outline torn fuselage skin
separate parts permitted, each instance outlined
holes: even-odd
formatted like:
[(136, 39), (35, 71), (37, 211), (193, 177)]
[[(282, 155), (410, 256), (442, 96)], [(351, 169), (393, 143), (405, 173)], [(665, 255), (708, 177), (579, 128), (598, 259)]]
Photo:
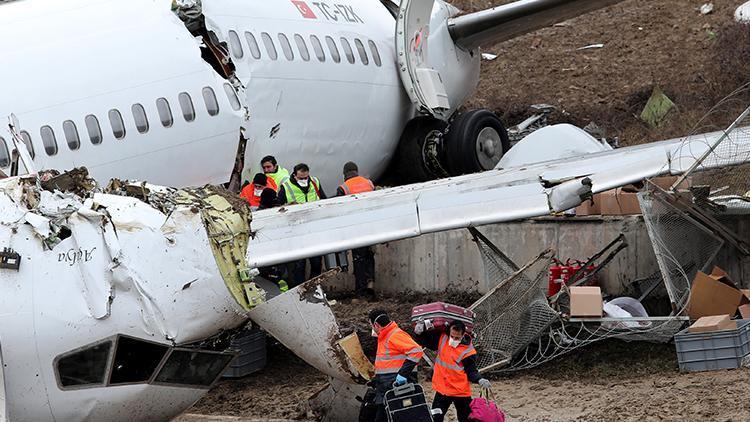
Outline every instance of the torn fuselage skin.
[[(14, 420), (167, 420), (181, 412), (204, 394), (228, 362), (223, 354), (175, 347), (193, 343), (246, 323), (247, 300), (244, 289), (228, 285), (234, 281), (220, 263), (223, 258), (233, 262), (245, 253), (240, 239), (247, 236), (247, 217), (218, 193), (209, 189), (188, 192), (143, 185), (141, 189), (156, 205), (126, 195), (91, 192), (85, 197), (59, 191), (43, 190), (35, 178), (15, 178), (0, 179), (0, 236), (3, 248), (10, 248), (21, 257), (19, 268), (0, 268), (0, 330), (9, 417)], [(131, 342), (152, 344), (159, 352), (153, 365), (139, 375), (127, 371), (144, 371), (129, 364), (114, 365), (115, 351)], [(189, 372), (188, 355), (213, 362), (203, 378), (175, 378), (173, 369), (182, 368), (179, 373)], [(206, 227), (210, 219), (227, 228), (237, 219), (243, 220), (246, 229), (213, 231)], [(82, 366), (78, 359), (94, 363), (99, 352), (103, 356), (99, 367)], [(239, 245), (236, 253), (232, 252), (233, 243)]]

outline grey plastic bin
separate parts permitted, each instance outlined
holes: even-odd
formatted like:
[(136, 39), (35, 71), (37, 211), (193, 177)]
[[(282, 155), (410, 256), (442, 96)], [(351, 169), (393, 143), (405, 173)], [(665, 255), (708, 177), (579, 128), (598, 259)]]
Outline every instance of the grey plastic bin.
[(689, 333), (688, 328), (676, 334), (674, 338), (680, 370), (686, 372), (704, 371), (739, 368), (743, 363), (743, 359), (750, 354), (750, 320), (737, 320), (738, 328), (733, 330), (725, 330), (713, 332), (697, 333)]
[(249, 330), (245, 330), (238, 334), (231, 342), (230, 348), (239, 352), (239, 354), (230, 364), (222, 376), (228, 378), (237, 378), (245, 376), (263, 369), (266, 365), (267, 358), (266, 347), (266, 333), (259, 329), (255, 328)]

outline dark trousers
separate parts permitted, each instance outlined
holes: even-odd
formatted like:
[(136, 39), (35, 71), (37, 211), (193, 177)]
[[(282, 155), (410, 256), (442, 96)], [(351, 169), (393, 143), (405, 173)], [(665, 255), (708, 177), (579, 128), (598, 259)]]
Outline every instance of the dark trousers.
[(387, 411), (386, 413), (385, 405), (383, 404), (379, 404), (378, 406), (377, 404), (377, 409), (375, 417), (375, 422), (388, 422)]
[(374, 253), (370, 247), (352, 249), (353, 262), (355, 281), (355, 294), (359, 296), (365, 295), (368, 291), (368, 283), (373, 282), (375, 273), (375, 266)]
[(322, 257), (314, 257), (312, 258), (299, 260), (292, 263), (291, 277), (292, 279), (289, 288), (293, 288), (301, 284), (306, 281), (305, 275), (306, 263), (308, 260), (310, 263), (310, 278), (314, 278), (322, 273)]
[(468, 418), (471, 412), (470, 405), (472, 399), (469, 397), (453, 397), (445, 396), (437, 392), (436, 393), (431, 407), (434, 409), (438, 408), (442, 410), (442, 415), (433, 415), (434, 422), (443, 422), (445, 415), (451, 404), (454, 404), (457, 414), (458, 422), (468, 422)]

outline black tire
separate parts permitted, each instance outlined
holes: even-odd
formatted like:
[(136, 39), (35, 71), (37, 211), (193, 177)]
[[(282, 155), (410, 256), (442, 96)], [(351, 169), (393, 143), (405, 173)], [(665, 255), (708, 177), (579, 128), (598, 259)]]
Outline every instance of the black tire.
[[(487, 109), (478, 109), (461, 114), (455, 118), (446, 136), (444, 145), (448, 169), (452, 175), (468, 174), (492, 169), (502, 156), (510, 147), (510, 140), (506, 129), (497, 115)], [(485, 138), (485, 142), (479, 143), (480, 134)], [(485, 149), (487, 142), (491, 143), (489, 149)], [(501, 152), (496, 148), (502, 147)]]
[(446, 124), (436, 119), (425, 117), (418, 117), (409, 122), (403, 132), (393, 161), (399, 174), (401, 183), (411, 183), (422, 182), (436, 179), (440, 176), (429, 169), (425, 163), (424, 149), (425, 139), (434, 131), (444, 131)]

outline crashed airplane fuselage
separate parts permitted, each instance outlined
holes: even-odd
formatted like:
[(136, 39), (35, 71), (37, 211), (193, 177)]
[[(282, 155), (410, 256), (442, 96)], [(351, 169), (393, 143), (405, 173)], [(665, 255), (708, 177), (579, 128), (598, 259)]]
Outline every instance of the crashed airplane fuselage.
[[(91, 1), (24, 0), (0, 6), (0, 46), (7, 64), (0, 72), (0, 116), (17, 115), (37, 168), (70, 169), (84, 164), (98, 181), (115, 177), (144, 180), (170, 186), (185, 186), (228, 183), (237, 152), (240, 129), (248, 140), (246, 171), (260, 171), (259, 158), (272, 153), (286, 166), (308, 162), (326, 186), (338, 184), (342, 164), (355, 159), (363, 173), (377, 178), (383, 172), (394, 152), (403, 127), (416, 111), (401, 87), (394, 50), (394, 16), (378, 1), (307, 2), (309, 9), (289, 0), (204, 0), (201, 5), (206, 28), (228, 51), (227, 57), (212, 57), (200, 35), (196, 37), (171, 9), (171, 0)], [(470, 66), (467, 72), (456, 73), (456, 90), (471, 92), (478, 78), (478, 60), (465, 53), (453, 53), (452, 63)], [(218, 59), (231, 62), (235, 70), (228, 78), (211, 65)], [(442, 3), (434, 8), (444, 19), (452, 9)], [(5, 148), (0, 144), (0, 167), (7, 167)]]

